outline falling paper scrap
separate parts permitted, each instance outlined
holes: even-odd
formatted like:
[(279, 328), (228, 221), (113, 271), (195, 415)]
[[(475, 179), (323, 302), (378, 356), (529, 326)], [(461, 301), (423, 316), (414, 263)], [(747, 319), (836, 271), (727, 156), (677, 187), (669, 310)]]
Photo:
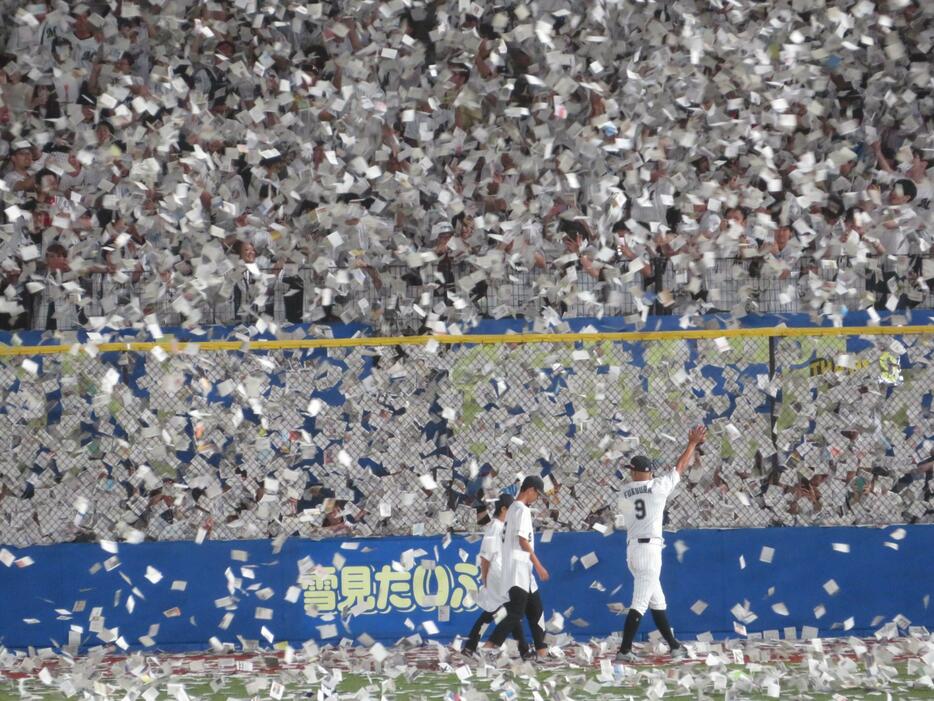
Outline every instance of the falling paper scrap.
[(581, 563), (585, 569), (590, 569), (599, 562), (597, 555), (594, 552), (590, 552), (581, 557)]

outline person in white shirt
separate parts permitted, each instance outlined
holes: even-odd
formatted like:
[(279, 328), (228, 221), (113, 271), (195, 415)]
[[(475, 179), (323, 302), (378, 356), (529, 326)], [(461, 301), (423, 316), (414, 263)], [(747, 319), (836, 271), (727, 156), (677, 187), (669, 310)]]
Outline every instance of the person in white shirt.
[(640, 659), (632, 651), (632, 644), (646, 609), (651, 608), (654, 622), (667, 643), (673, 658), (685, 657), (685, 647), (675, 639), (667, 618), (667, 605), (660, 581), (661, 555), (664, 544), (662, 534), (664, 510), (668, 497), (680, 481), (682, 475), (691, 463), (695, 449), (706, 439), (706, 428), (698, 425), (689, 431), (687, 447), (680, 457), (673, 471), (659, 477), (653, 475), (655, 466), (653, 461), (642, 455), (635, 456), (629, 465), (631, 480), (620, 487), (619, 508), (624, 518), (627, 532), (627, 565), (634, 578), (633, 596), (624, 627), (623, 638), (616, 658), (617, 662), (636, 662)]
[(33, 164), (34, 160), (33, 148), (31, 143), (25, 140), (14, 141), (11, 147), (10, 159), (11, 167), (3, 178), (8, 188), (14, 192), (21, 192), (33, 189), (35, 185)]
[(539, 477), (531, 474), (522, 481), (518, 496), (507, 512), (503, 535), (502, 558), (502, 592), (509, 595), (505, 606), (507, 615), (501, 619), (487, 643), (485, 648), (499, 648), (503, 643), (507, 635), (514, 630), (524, 614), (530, 626), (536, 655), (543, 658), (548, 652), (544, 641), (543, 608), (533, 568), (543, 582), (548, 581), (549, 574), (536, 555), (534, 549), (534, 537), (532, 517), (529, 507), (544, 491), (544, 481)]
[[(512, 495), (504, 493), (499, 496), (494, 507), (494, 517), (485, 531), (479, 555), (481, 571), (481, 587), (478, 594), (478, 604), (483, 611), (471, 629), (463, 649), (464, 654), (471, 655), (475, 653), (484, 627), (494, 621), (494, 614), (508, 599), (508, 594), (504, 593), (502, 587), (502, 543), (507, 511), (515, 501)], [(519, 621), (513, 631), (521, 655), (526, 658), (529, 650), (522, 626)]]
[(911, 179), (901, 179), (893, 184), (888, 197), (888, 205), (884, 211), (884, 219), (880, 227), (877, 241), (873, 241), (877, 253), (881, 260), (881, 276), (877, 277), (875, 286), (876, 296), (875, 308), (881, 310), (887, 308), (891, 311), (906, 306), (907, 299), (900, 287), (907, 270), (908, 262), (907, 257), (912, 252), (911, 237), (916, 237), (918, 229), (924, 226), (911, 204), (917, 196), (917, 187)]
[(72, 60), (74, 64), (89, 74), (93, 71), (95, 64), (99, 64), (102, 48), (102, 33), (94, 28), (90, 21), (88, 8), (80, 4), (73, 12), (73, 28), (71, 33), (65, 35), (71, 43), (73, 48)]

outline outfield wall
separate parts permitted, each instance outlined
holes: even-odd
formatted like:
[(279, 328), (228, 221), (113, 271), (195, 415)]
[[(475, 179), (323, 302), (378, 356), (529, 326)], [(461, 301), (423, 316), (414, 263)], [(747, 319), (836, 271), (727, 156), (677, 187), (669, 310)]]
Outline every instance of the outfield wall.
[[(123, 647), (170, 650), (203, 649), (215, 642), (301, 643), (310, 639), (331, 643), (365, 634), (386, 644), (413, 634), (446, 643), (467, 630), (477, 614), (467, 593), (475, 587), (477, 538), (396, 538), (373, 539), (287, 540), (276, 553), (270, 541), (122, 544), (104, 549), (99, 544), (65, 544), (0, 551), (0, 586), (6, 605), (0, 609), (0, 637), (4, 646), (17, 648), (72, 644), (87, 648), (107, 642)], [(934, 609), (928, 605), (934, 577), (934, 525), (884, 528), (789, 528), (685, 531), (667, 534), (662, 578), (675, 631), (688, 641), (705, 632), (717, 637), (738, 637), (736, 613), (746, 617), (745, 630), (751, 635), (794, 628), (797, 635), (816, 633), (822, 636), (871, 634), (901, 614), (904, 624), (934, 628)], [(538, 551), (553, 579), (542, 587), (547, 619), (558, 631), (557, 611), (565, 618), (561, 629), (582, 641), (620, 630), (623, 618), (611, 613), (610, 604), (628, 604), (632, 584), (625, 566), (625, 534), (554, 533), (549, 542), (538, 542)], [(340, 617), (340, 607), (356, 614)]]

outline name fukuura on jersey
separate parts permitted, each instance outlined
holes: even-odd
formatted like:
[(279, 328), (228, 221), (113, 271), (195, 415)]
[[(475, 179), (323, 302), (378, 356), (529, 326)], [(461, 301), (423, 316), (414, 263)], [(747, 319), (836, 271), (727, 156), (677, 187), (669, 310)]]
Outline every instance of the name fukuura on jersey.
[(641, 494), (651, 493), (652, 491), (651, 486), (645, 485), (628, 489), (623, 492), (623, 497), (628, 498)]

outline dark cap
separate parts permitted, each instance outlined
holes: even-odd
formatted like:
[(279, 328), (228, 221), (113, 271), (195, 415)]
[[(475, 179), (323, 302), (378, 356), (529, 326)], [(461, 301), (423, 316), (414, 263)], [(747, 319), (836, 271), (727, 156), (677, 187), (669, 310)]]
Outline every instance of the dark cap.
[(545, 488), (544, 483), (541, 477), (534, 475), (526, 476), (520, 486), (520, 493), (525, 491), (530, 488), (535, 488), (539, 494), (543, 494)]
[(514, 503), (514, 497), (507, 493), (501, 493), (495, 503), (494, 510), (494, 515), (498, 515), (503, 508), (508, 508)]
[(646, 456), (642, 455), (638, 455), (633, 457), (630, 463), (629, 468), (633, 470), (644, 472), (654, 472), (655, 468), (655, 462)]

